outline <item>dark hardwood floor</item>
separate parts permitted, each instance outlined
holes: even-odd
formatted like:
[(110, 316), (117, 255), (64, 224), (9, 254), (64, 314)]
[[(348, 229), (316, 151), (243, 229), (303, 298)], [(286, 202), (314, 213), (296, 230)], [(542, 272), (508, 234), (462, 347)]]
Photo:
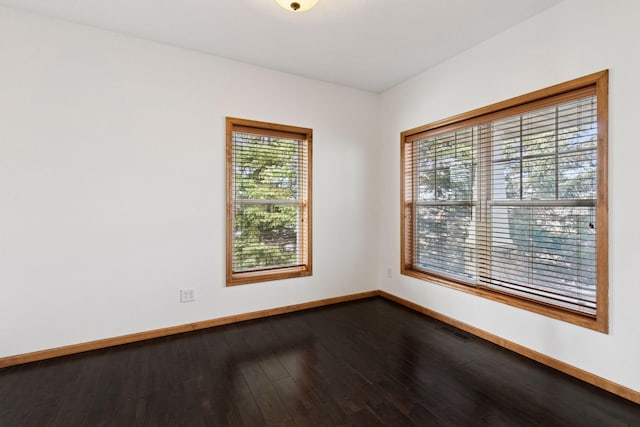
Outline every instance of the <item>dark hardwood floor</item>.
[(0, 426), (261, 426), (265, 425), (300, 426), (404, 426), (640, 426), (640, 406), (385, 300), (373, 298), (91, 352), (0, 370)]

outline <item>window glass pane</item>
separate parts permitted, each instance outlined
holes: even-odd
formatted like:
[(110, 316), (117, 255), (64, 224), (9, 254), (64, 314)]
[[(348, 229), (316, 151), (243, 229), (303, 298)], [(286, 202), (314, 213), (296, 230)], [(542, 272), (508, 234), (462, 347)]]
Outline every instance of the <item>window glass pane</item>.
[(491, 138), (493, 142), (493, 152), (492, 161), (497, 161), (521, 157), (521, 119), (519, 115), (497, 120), (491, 124), (492, 133)]
[(508, 287), (552, 299), (595, 307), (596, 282), (595, 259), (595, 207), (509, 207), (501, 206), (492, 208), (492, 218), (491, 265), (490, 278), (484, 276), (483, 280), (491, 284)]
[(521, 162), (518, 160), (513, 160), (506, 162), (498, 162), (493, 164), (492, 171), (492, 194), (494, 200), (517, 199), (521, 199)]
[(417, 152), (417, 157), (413, 159), (414, 165), (418, 171), (417, 176), (417, 190), (416, 199), (420, 201), (435, 200), (436, 196), (436, 191), (435, 152), (436, 144), (435, 139), (431, 138), (415, 142), (414, 145), (414, 151)]
[(417, 162), (417, 172), (418, 200), (423, 201), (446, 200), (472, 200), (473, 194), (474, 146), (472, 129), (466, 129), (459, 132), (422, 140), (416, 143), (419, 158)]
[(560, 155), (558, 160), (559, 174), (559, 199), (595, 199), (597, 191), (597, 154), (594, 149), (589, 151), (582, 151), (577, 153)]
[(595, 97), (590, 97), (585, 99), (579, 100), (561, 105), (558, 109), (559, 121), (559, 134), (558, 139), (559, 151), (568, 151), (586, 149), (595, 149), (597, 146), (597, 105)]
[(292, 139), (277, 138), (248, 134), (234, 133), (235, 154), (234, 163), (235, 196), (240, 199), (273, 199), (278, 200), (299, 198), (299, 166), (300, 160), (299, 151), (300, 141)]
[(435, 170), (420, 170), (417, 175), (418, 189), (419, 190), (418, 194), (419, 196), (418, 200), (422, 201), (435, 200), (435, 178), (436, 174)]
[(474, 269), (474, 262), (475, 228), (472, 219), (472, 206), (423, 206), (416, 209), (416, 262), (419, 267), (436, 272), (468, 278), (473, 278), (475, 274)]
[(556, 161), (555, 156), (549, 156), (524, 160), (522, 164), (522, 183), (523, 199), (555, 199), (556, 169)]
[(298, 205), (258, 204), (240, 204), (235, 207), (233, 245), (233, 266), (235, 272), (293, 265), (299, 264), (298, 253), (299, 238), (298, 240), (299, 209)]
[(556, 107), (536, 111), (522, 115), (522, 132), (523, 136), (522, 153), (523, 157), (555, 153), (556, 136), (555, 132), (556, 128)]
[(435, 138), (436, 144), (436, 168), (440, 169), (448, 167), (451, 161), (455, 159), (456, 155), (455, 134), (446, 134), (444, 135), (440, 135)]
[(451, 200), (473, 200), (473, 182), (474, 160), (474, 152), (473, 129), (466, 129), (456, 133), (455, 152), (455, 157), (451, 159), (450, 164)]

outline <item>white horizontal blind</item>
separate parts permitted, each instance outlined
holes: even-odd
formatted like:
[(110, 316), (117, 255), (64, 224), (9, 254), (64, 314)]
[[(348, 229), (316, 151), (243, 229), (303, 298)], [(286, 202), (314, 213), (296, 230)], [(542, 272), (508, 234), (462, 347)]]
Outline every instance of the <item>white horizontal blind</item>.
[(303, 265), (306, 241), (304, 226), (308, 181), (308, 169), (306, 142), (301, 138), (270, 135), (245, 131), (233, 131), (232, 136), (232, 207), (233, 211), (232, 260), (232, 269), (233, 273), (267, 270), (288, 267), (297, 267)]
[(445, 132), (432, 132), (404, 144), (405, 177), (405, 219), (411, 230), (405, 243), (413, 269), (460, 281), (469, 285), (485, 288), (590, 315), (596, 315), (596, 215), (598, 163), (598, 140), (596, 95), (590, 95), (531, 111), (521, 112)]
[(490, 163), (490, 196), (488, 200), (488, 229), (490, 233), (484, 241), (486, 245), (477, 250), (489, 252), (489, 261), (480, 277), (480, 283), (491, 288), (590, 314), (596, 314), (596, 210), (598, 161), (597, 154), (597, 108), (595, 95), (562, 104), (494, 121), (487, 135), (491, 149), (487, 151), (486, 163)]
[(476, 128), (467, 128), (423, 139), (413, 142), (410, 150), (406, 151), (405, 168), (414, 171), (412, 182), (412, 194), (414, 209), (411, 214), (413, 218), (413, 247), (414, 263), (416, 268), (470, 281), (475, 281), (477, 277), (475, 265), (475, 247), (476, 235), (475, 218), (477, 193), (474, 189), (477, 157), (477, 143), (478, 133)]

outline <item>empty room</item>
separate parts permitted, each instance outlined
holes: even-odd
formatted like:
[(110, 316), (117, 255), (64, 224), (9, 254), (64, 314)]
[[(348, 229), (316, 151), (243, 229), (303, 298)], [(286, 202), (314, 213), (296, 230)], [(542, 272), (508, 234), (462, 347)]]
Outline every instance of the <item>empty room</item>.
[(636, 99), (640, 99), (639, 2), (635, 0), (135, 0), (0, 0), (0, 426), (7, 426), (541, 426), (640, 426), (640, 281), (633, 267), (640, 262), (640, 228), (632, 224), (640, 207)]

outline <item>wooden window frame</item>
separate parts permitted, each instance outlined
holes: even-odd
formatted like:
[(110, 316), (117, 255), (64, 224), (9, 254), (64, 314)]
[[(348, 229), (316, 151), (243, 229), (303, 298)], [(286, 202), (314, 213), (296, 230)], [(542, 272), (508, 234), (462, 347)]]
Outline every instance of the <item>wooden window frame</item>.
[[(455, 289), (491, 300), (571, 323), (603, 333), (608, 333), (608, 295), (609, 291), (608, 250), (608, 70), (599, 72), (533, 92), (406, 131), (401, 134), (401, 274)], [(440, 275), (419, 270), (413, 267), (412, 243), (414, 230), (413, 217), (412, 171), (405, 170), (405, 161), (408, 143), (422, 138), (427, 134), (446, 132), (541, 108), (573, 99), (582, 94), (595, 94), (597, 101), (597, 154), (598, 158), (597, 179), (596, 222), (596, 312), (594, 316), (482, 287), (472, 286), (465, 282)]]
[[(227, 286), (231, 286), (301, 277), (312, 275), (312, 135), (313, 129), (230, 117), (226, 117), (226, 124), (226, 206), (227, 227), (226, 244), (226, 280)], [(277, 201), (286, 204), (294, 204), (300, 207), (300, 224), (299, 228), (301, 245), (299, 252), (301, 261), (299, 265), (260, 269), (239, 272), (233, 271), (233, 249), (234, 217), (235, 207), (243, 201), (238, 202), (234, 197), (233, 191), (234, 187), (233, 160), (234, 147), (233, 138), (233, 132), (246, 132), (263, 136), (288, 138), (300, 140), (305, 157), (301, 173), (305, 173), (306, 188), (302, 188), (300, 200)]]

